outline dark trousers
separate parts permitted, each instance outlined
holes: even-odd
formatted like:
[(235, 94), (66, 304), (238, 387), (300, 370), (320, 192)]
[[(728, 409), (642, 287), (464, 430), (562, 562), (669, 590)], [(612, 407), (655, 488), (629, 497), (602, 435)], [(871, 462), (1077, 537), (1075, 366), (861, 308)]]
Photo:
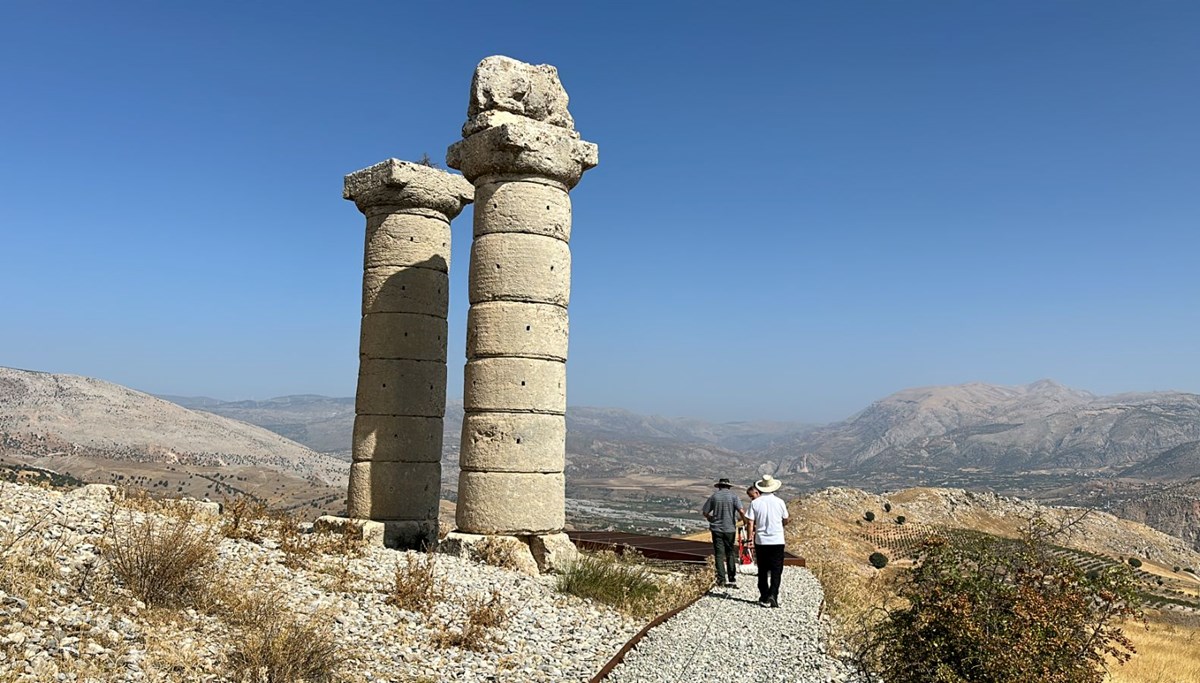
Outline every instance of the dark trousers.
[(758, 574), (758, 588), (760, 595), (760, 599), (778, 599), (779, 590), (784, 563), (785, 545), (756, 545), (756, 551)]
[(714, 563), (717, 583), (736, 582), (736, 575), (738, 559), (734, 532), (728, 532), (710, 531), (712, 538), (714, 553)]

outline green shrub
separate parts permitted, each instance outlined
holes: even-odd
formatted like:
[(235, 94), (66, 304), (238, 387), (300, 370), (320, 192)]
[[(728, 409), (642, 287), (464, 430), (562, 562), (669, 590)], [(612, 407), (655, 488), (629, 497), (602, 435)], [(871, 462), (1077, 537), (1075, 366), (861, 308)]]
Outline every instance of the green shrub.
[(887, 556), (880, 552), (874, 552), (869, 556), (868, 560), (871, 565), (877, 569), (881, 569), (887, 566), (889, 561)]
[(891, 513), (892, 507), (890, 503), (885, 503), (883, 507), (885, 512)]
[(1177, 565), (1176, 565), (1174, 566), (1173, 567), (1173, 572), (1177, 573), (1180, 571), (1181, 567)]
[(896, 517), (896, 523), (901, 525), (905, 523), (906, 521), (906, 517), (902, 515)]
[(1135, 557), (1128, 558), (1128, 563), (1131, 567), (1136, 568), (1140, 568), (1142, 565), (1142, 561)]
[(646, 614), (652, 611), (660, 592), (660, 587), (647, 567), (624, 560), (611, 553), (601, 553), (591, 554), (581, 553), (576, 561), (572, 563), (557, 578), (557, 589), (561, 592), (605, 603), (632, 614)]
[(873, 522), (875, 519), (875, 513), (869, 510), (864, 513), (864, 519), (869, 522)]
[(1068, 560), (1054, 556), (1048, 542), (1033, 536), (1017, 541), (981, 534), (959, 533), (948, 539), (934, 537), (923, 544), (919, 564), (901, 576), (898, 586), (900, 601), (874, 628), (863, 652), (863, 663), (889, 683), (1026, 683), (1031, 680), (1058, 683), (1102, 683), (1107, 660), (1126, 662), (1134, 649), (1120, 627), (1125, 620), (1139, 616), (1136, 580), (1128, 566), (1117, 565), (1086, 573)]

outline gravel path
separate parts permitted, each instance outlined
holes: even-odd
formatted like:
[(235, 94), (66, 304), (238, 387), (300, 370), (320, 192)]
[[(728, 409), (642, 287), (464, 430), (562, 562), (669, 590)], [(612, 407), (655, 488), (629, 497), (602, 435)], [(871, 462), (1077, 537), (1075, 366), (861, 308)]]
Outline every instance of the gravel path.
[(861, 680), (840, 662), (826, 654), (818, 612), (823, 596), (820, 584), (808, 569), (785, 566), (778, 609), (762, 608), (757, 603), (756, 577), (743, 575), (738, 589), (714, 589), (691, 606), (649, 633), (606, 680), (611, 683), (694, 683), (698, 681), (761, 681), (810, 683), (855, 682)]

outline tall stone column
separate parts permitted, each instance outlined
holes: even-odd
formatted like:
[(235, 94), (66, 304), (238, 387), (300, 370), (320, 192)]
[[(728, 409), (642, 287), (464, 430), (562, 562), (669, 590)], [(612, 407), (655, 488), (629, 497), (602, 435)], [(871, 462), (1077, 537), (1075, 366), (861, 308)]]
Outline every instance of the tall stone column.
[(353, 201), (367, 219), (364, 263), (360, 359), (348, 501), (348, 516), (384, 522), (386, 546), (411, 548), (437, 544), (443, 426), (446, 401), (447, 316), (449, 287), (450, 222), (473, 199), (474, 189), (463, 177), (423, 165), (391, 159), (346, 176), (343, 197)]
[(514, 536), (529, 543), (541, 564), (540, 542), (561, 533), (565, 523), (564, 495), (566, 375), (571, 260), (570, 255), (571, 204), (568, 192), (598, 160), (597, 145), (581, 140), (567, 109), (568, 97), (553, 66), (528, 64), (498, 56), (484, 58), (475, 71), (463, 139), (449, 148), (446, 162), (475, 184), (476, 205), (469, 277), (469, 298), (464, 403), (457, 513), (457, 533)]

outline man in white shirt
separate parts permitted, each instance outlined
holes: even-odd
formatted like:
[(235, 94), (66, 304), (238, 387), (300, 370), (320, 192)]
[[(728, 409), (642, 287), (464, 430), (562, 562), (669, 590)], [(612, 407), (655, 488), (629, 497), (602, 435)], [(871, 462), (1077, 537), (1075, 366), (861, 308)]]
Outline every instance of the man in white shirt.
[(762, 494), (751, 502), (746, 515), (754, 535), (758, 569), (759, 604), (764, 607), (779, 607), (778, 596), (782, 574), (785, 548), (784, 528), (790, 521), (786, 504), (773, 493), (783, 485), (780, 481), (769, 475), (765, 475), (754, 485)]

